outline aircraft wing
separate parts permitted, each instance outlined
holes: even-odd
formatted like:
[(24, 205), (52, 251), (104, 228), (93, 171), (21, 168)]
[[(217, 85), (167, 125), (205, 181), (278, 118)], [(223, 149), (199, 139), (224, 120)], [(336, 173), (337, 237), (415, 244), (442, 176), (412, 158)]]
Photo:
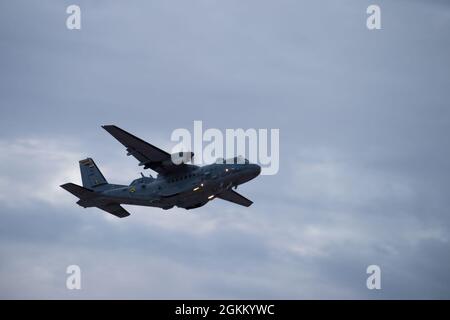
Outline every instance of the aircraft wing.
[(236, 192), (230, 189), (223, 192), (215, 196), (218, 198), (228, 201), (247, 207), (249, 207), (253, 202)]
[(127, 155), (132, 155), (139, 161), (139, 165), (144, 166), (144, 170), (149, 168), (163, 175), (177, 171), (181, 171), (186, 169), (188, 165), (184, 164), (176, 165), (172, 162), (170, 154), (148, 143), (137, 137), (114, 125), (106, 125), (101, 126), (126, 147)]

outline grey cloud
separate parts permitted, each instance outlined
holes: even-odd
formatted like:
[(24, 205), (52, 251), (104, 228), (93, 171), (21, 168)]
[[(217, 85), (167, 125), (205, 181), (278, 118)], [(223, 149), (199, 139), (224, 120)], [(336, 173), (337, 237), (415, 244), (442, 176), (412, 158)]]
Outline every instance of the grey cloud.
[[(42, 1), (38, 3), (19, 1), (0, 4), (0, 160), (0, 297), (9, 298), (449, 298), (448, 275), (449, 227), (449, 152), (446, 146), (449, 132), (449, 8), (443, 1), (381, 1), (383, 30), (371, 32), (365, 28), (365, 10), (371, 1), (276, 1), (199, 1), (184, 2), (134, 1), (126, 5), (115, 1), (78, 1), (82, 9), (82, 31), (65, 30), (65, 9), (71, 2)], [(192, 130), (193, 120), (203, 120), (204, 128), (280, 128), (280, 172), (275, 176), (262, 176), (240, 190), (256, 203), (247, 210), (217, 201), (191, 213), (178, 210), (167, 213), (154, 209), (129, 207), (133, 215), (119, 222), (93, 209), (84, 210), (56, 185), (71, 180), (79, 182), (77, 160), (87, 156), (94, 157), (110, 181), (122, 183), (139, 174), (134, 159), (126, 158), (124, 150), (99, 127), (106, 123), (115, 123), (167, 149), (171, 131), (181, 126)], [(82, 266), (84, 286), (79, 293), (64, 289), (66, 265), (76, 263)], [(382, 266), (382, 291), (365, 289), (365, 269), (370, 263)]]

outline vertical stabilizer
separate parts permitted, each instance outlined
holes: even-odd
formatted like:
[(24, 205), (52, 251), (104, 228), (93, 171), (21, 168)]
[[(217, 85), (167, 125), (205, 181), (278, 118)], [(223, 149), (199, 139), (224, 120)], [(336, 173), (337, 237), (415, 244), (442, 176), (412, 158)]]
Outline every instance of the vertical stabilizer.
[(98, 186), (104, 185), (108, 183), (101, 172), (98, 168), (92, 158), (87, 158), (79, 161), (82, 180), (83, 186), (90, 189), (94, 188)]

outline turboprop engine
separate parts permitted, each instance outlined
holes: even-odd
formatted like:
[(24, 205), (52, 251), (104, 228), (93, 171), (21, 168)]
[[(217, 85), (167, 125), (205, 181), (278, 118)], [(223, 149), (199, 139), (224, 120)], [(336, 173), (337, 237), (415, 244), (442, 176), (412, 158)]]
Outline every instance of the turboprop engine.
[(194, 155), (194, 153), (192, 152), (179, 152), (171, 154), (171, 160), (168, 161), (170, 161), (174, 164), (179, 165), (179, 164), (192, 162)]

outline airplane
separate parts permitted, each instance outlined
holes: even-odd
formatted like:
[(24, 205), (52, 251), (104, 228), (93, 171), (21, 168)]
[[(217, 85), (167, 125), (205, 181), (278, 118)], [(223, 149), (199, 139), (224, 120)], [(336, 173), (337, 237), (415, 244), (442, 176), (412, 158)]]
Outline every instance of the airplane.
[[(256, 164), (251, 164), (247, 159), (237, 157), (201, 167), (186, 162), (192, 162), (193, 152), (180, 152), (172, 155), (152, 145), (114, 125), (104, 125), (103, 128), (122, 144), (126, 147), (127, 154), (136, 158), (144, 169), (151, 169), (158, 173), (156, 178), (144, 176), (141, 172), (141, 177), (132, 181), (129, 185), (109, 184), (91, 157), (79, 161), (83, 187), (73, 183), (66, 183), (60, 186), (80, 199), (76, 203), (84, 208), (91, 207), (96, 207), (120, 218), (128, 217), (130, 213), (123, 208), (120, 204), (157, 207), (167, 210), (176, 207), (191, 209), (201, 207), (210, 201), (217, 198), (235, 203), (247, 207), (254, 203), (232, 189), (257, 177), (261, 171), (261, 167)], [(182, 160), (173, 162), (173, 159)]]

